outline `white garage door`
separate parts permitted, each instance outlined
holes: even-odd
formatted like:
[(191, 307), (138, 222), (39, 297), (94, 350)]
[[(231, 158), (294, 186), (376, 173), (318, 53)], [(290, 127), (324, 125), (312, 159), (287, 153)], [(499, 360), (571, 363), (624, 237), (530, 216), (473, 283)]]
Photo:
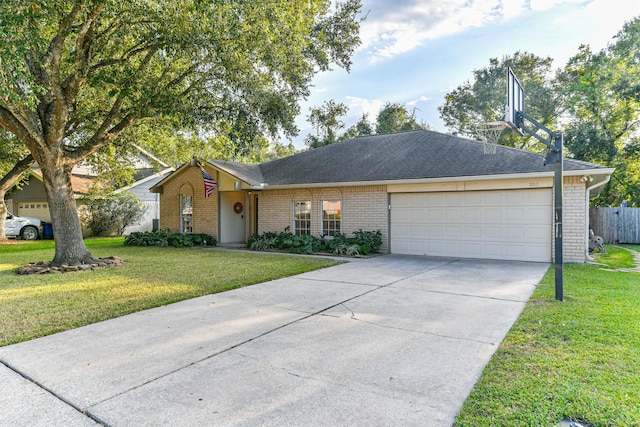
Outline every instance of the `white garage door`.
[(398, 254), (533, 261), (551, 262), (552, 206), (552, 189), (540, 189), (428, 193), (400, 193), (391, 195), (391, 252)]
[(51, 218), (47, 202), (19, 202), (18, 205), (18, 211), (13, 213), (19, 216), (28, 216), (37, 218), (43, 221), (50, 222)]

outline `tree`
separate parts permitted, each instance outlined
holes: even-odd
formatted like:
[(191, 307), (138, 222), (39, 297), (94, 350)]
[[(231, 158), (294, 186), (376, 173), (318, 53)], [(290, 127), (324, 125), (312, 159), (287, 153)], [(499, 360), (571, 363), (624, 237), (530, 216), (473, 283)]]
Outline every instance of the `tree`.
[(593, 204), (600, 205), (618, 205), (625, 199), (629, 205), (640, 206), (640, 196), (638, 192), (640, 184), (639, 142), (634, 132), (638, 127), (640, 115), (640, 98), (637, 91), (638, 85), (636, 80), (640, 75), (637, 68), (637, 61), (640, 57), (638, 46), (640, 42), (640, 20), (636, 19), (625, 25), (615, 38), (615, 42), (599, 52), (594, 52), (587, 46), (581, 46), (578, 53), (570, 59), (565, 67), (559, 74), (563, 97), (568, 113), (566, 120), (565, 135), (566, 146), (570, 154), (577, 159), (597, 163), (616, 168), (610, 183)]
[(368, 120), (368, 115), (364, 112), (360, 120), (355, 124), (348, 128), (346, 132), (338, 139), (345, 140), (361, 136), (373, 135), (374, 131), (373, 127)]
[(410, 113), (402, 104), (387, 102), (379, 112), (377, 116), (376, 129), (376, 134), (385, 134), (403, 131), (422, 129), (427, 129), (428, 125), (418, 123), (415, 119), (415, 110)]
[(358, 43), (360, 0), (348, 0), (331, 8), (331, 1), (309, 0), (226, 2), (211, 0), (162, 1), (158, 0), (4, 0), (0, 13), (0, 127), (13, 134), (28, 150), (41, 168), (51, 214), (56, 247), (52, 265), (89, 263), (95, 259), (84, 245), (70, 182), (71, 169), (77, 164), (106, 146), (117, 144), (118, 137), (135, 123), (146, 118), (164, 116), (175, 117), (184, 126), (230, 121), (242, 132), (243, 126), (263, 133), (293, 135), (296, 131), (294, 119), (299, 109), (297, 102), (308, 95), (310, 82), (316, 72), (329, 70), (332, 63), (349, 70), (351, 56)]
[[(440, 116), (448, 128), (468, 137), (479, 139), (480, 136), (476, 129), (477, 124), (504, 120), (506, 97), (506, 72), (508, 67), (512, 68), (525, 89), (525, 107), (528, 114), (547, 127), (553, 130), (557, 118), (561, 112), (557, 89), (551, 67), (553, 59), (539, 57), (529, 53), (516, 52), (514, 55), (502, 57), (502, 61), (496, 58), (489, 59), (489, 67), (473, 71), (473, 79), (464, 83), (445, 96), (445, 103), (439, 107)], [(534, 137), (523, 137), (515, 132), (505, 132), (501, 139), (501, 144), (523, 148), (527, 146), (538, 151), (545, 149)]]
[(305, 141), (306, 145), (310, 148), (314, 148), (335, 143), (339, 140), (338, 132), (345, 127), (344, 123), (340, 118), (348, 112), (348, 107), (342, 103), (337, 103), (333, 100), (329, 100), (324, 102), (321, 107), (314, 107), (310, 108), (310, 113), (306, 118), (316, 130), (316, 135), (308, 135)]

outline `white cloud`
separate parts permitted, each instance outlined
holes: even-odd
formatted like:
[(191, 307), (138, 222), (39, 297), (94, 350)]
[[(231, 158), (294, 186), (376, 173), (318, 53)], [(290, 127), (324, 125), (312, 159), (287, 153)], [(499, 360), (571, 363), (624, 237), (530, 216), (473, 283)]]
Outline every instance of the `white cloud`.
[(406, 101), (406, 105), (411, 107), (415, 106), (419, 103), (421, 102), (425, 102), (429, 101), (429, 98), (423, 95), (424, 96), (421, 96), (417, 99), (411, 100), (407, 102)]
[(367, 114), (369, 122), (374, 122), (378, 113), (384, 104), (383, 101), (376, 99), (368, 99), (351, 96), (345, 96), (349, 110), (345, 122), (350, 123), (354, 123), (361, 119), (363, 114)]
[[(427, 41), (441, 38), (497, 22), (505, 22), (518, 17), (528, 10), (535, 11), (543, 11), (568, 3), (584, 3), (584, 0), (450, 0), (446, 2), (439, 0), (399, 0), (392, 2), (385, 0), (364, 0), (363, 12), (368, 14), (367, 19), (362, 23), (361, 30), (362, 45), (361, 50), (367, 53), (371, 62), (378, 62), (414, 50)], [(593, 0), (593, 4), (608, 4), (625, 3), (629, 5), (640, 2), (624, 0)]]

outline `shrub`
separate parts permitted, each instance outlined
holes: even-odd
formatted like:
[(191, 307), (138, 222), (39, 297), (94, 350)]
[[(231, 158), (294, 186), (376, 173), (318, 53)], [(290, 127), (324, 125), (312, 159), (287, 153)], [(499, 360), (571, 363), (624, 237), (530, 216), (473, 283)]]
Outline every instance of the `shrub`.
[(353, 233), (355, 237), (349, 237), (343, 234), (338, 233), (330, 238), (325, 239), (309, 235), (296, 235), (289, 232), (287, 228), (284, 232), (280, 233), (270, 232), (266, 232), (262, 234), (253, 234), (246, 245), (253, 250), (263, 250), (274, 249), (289, 250), (289, 252), (298, 254), (303, 253), (311, 254), (321, 252), (328, 252), (338, 255), (355, 256), (360, 254), (365, 255), (374, 252), (378, 252), (382, 243), (382, 239), (380, 229), (374, 232), (359, 230)]
[(124, 244), (131, 246), (171, 246), (179, 248), (185, 247), (204, 246), (215, 246), (218, 242), (213, 236), (203, 233), (184, 234), (178, 233), (171, 233), (167, 229), (151, 232), (134, 232), (126, 236)]
[(95, 236), (100, 236), (121, 235), (127, 226), (139, 223), (142, 219), (147, 209), (144, 203), (137, 198), (131, 191), (124, 191), (116, 193), (111, 190), (93, 188), (81, 201), (85, 205), (81, 213), (81, 219), (85, 226), (90, 229)]

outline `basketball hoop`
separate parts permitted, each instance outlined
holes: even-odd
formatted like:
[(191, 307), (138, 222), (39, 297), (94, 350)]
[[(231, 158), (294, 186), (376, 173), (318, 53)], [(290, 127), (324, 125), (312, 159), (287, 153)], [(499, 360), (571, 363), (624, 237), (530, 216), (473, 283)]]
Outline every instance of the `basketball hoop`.
[(503, 121), (494, 121), (492, 122), (482, 123), (476, 126), (476, 131), (480, 136), (483, 142), (484, 154), (495, 154), (496, 152), (497, 142), (502, 134), (503, 130), (509, 127), (507, 123)]

